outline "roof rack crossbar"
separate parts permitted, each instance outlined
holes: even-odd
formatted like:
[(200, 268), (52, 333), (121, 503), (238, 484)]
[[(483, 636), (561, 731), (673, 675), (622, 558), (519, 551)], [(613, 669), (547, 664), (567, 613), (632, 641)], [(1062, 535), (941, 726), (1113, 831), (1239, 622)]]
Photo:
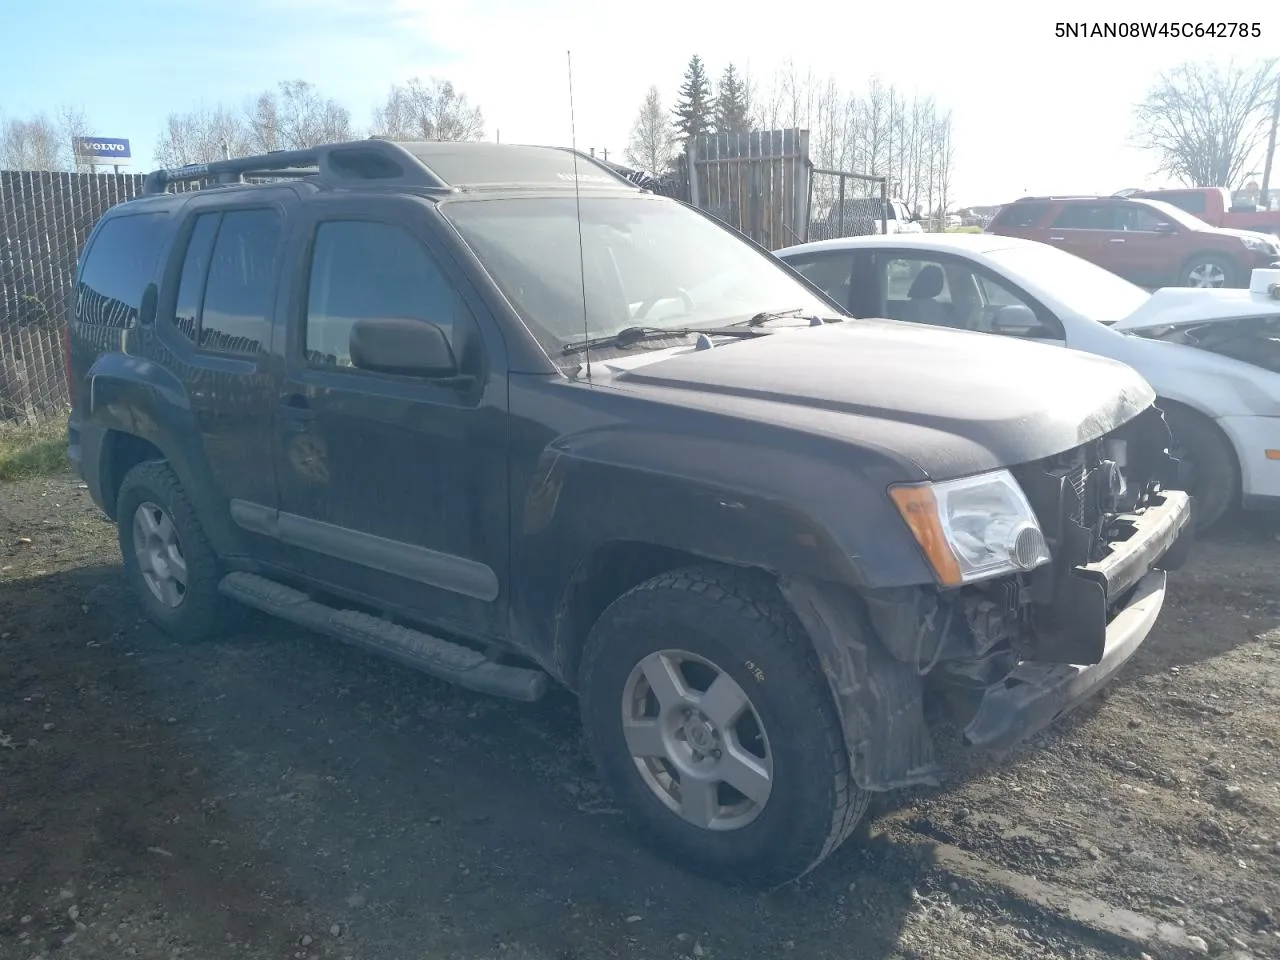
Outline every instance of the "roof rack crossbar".
[(244, 177), (285, 178), (318, 177), (323, 180), (348, 181), (362, 179), (345, 164), (339, 170), (332, 161), (363, 155), (394, 163), (403, 173), (400, 181), (435, 190), (445, 190), (449, 187), (419, 160), (397, 143), (371, 139), (346, 143), (328, 144), (300, 150), (269, 152), (265, 154), (234, 158), (153, 171), (147, 175), (143, 191), (144, 195), (162, 194), (170, 183), (210, 182), (223, 185), (243, 182)]

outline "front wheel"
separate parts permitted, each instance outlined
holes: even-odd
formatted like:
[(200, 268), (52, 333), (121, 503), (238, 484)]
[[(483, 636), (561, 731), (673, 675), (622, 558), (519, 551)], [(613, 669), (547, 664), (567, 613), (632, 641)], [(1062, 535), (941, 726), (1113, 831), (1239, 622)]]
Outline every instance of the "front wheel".
[(822, 861), (848, 836), (865, 810), (870, 796), (853, 783), (845, 743), (832, 698), (808, 640), (774, 586), (764, 578), (716, 568), (693, 568), (661, 575), (631, 590), (608, 607), (593, 629), (584, 652), (580, 690), (585, 731), (605, 783), (642, 831), (666, 857), (692, 872), (761, 888), (797, 879)]
[(1232, 287), (1235, 277), (1235, 267), (1229, 260), (1215, 255), (1203, 254), (1192, 258), (1184, 267), (1181, 278), (1181, 286), (1203, 288), (1217, 288)]
[(1180, 480), (1186, 490), (1194, 499), (1193, 515), (1197, 531), (1206, 530), (1218, 522), (1234, 503), (1241, 484), (1234, 452), (1227, 438), (1215, 424), (1203, 415), (1176, 407), (1165, 409), (1165, 417), (1171, 433), (1170, 453), (1181, 462)]

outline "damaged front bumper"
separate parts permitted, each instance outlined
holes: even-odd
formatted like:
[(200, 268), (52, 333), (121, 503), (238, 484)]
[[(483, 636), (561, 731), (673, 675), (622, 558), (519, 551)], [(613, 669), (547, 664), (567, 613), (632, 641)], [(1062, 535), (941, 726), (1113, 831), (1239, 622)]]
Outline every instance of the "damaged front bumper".
[[(986, 585), (984, 592), (942, 594), (931, 588), (917, 587), (858, 594), (843, 585), (784, 577), (779, 586), (813, 642), (840, 713), (856, 782), (867, 791), (939, 784), (943, 773), (925, 717), (926, 679), (939, 679), (949, 694), (959, 693), (967, 708), (961, 720), (967, 744), (1002, 751), (1044, 728), (1105, 685), (1148, 637), (1163, 604), (1167, 572), (1184, 564), (1193, 537), (1190, 498), (1180, 490), (1158, 493), (1140, 513), (1115, 518), (1116, 535), (1105, 558), (1055, 571), (1053, 596), (1034, 606), (1031, 625), (1019, 618), (1017, 595), (1032, 590), (1009, 578)], [(1072, 645), (1077, 652), (1068, 657), (1045, 657), (1042, 652)]]
[(1166, 572), (1181, 567), (1189, 554), (1193, 535), (1192, 508), (1189, 496), (1181, 491), (1165, 491), (1143, 514), (1118, 518), (1129, 536), (1112, 544), (1110, 553), (1103, 560), (1075, 567), (1067, 574), (1071, 589), (1063, 590), (1050, 615), (1060, 622), (1069, 618), (1087, 650), (1100, 637), (1101, 651), (1086, 664), (1023, 660), (1007, 676), (986, 688), (973, 717), (963, 730), (967, 744), (994, 750), (1007, 749), (1053, 722), (1105, 684), (1143, 643), (1154, 624), (1164, 601)]
[(1008, 749), (1052, 723), (1105, 685), (1142, 644), (1153, 627), (1164, 601), (1167, 573), (1162, 570), (1153, 570), (1140, 580), (1131, 602), (1107, 625), (1105, 649), (1101, 661), (1090, 665), (1052, 664), (1023, 661), (1005, 680), (985, 691), (974, 718), (964, 728), (965, 741), (970, 745), (993, 750)]

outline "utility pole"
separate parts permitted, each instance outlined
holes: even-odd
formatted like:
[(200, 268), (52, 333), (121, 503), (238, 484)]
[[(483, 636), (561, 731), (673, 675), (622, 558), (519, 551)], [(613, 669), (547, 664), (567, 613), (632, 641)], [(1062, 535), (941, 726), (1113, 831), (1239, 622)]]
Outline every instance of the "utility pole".
[(1277, 139), (1277, 128), (1280, 124), (1280, 73), (1278, 73), (1273, 108), (1269, 141), (1264, 165), (1263, 178), (1261, 186), (1261, 199), (1268, 209), (1272, 209), (1270, 199), (1270, 180), (1272, 171)]

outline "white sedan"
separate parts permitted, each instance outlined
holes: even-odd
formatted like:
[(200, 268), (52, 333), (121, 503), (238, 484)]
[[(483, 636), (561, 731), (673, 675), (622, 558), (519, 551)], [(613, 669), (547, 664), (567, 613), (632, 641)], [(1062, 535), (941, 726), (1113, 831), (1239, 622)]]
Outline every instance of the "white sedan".
[(1150, 293), (1083, 259), (1037, 242), (984, 234), (926, 234), (854, 237), (808, 243), (775, 251), (777, 255), (857, 317), (881, 317), (1031, 339), (1114, 358), (1135, 368), (1154, 386), (1174, 437), (1174, 453), (1184, 464), (1184, 483), (1195, 497), (1199, 527), (1208, 527), (1235, 503), (1251, 508), (1280, 507), (1280, 270), (1257, 270), (1248, 290), (1168, 288)]

